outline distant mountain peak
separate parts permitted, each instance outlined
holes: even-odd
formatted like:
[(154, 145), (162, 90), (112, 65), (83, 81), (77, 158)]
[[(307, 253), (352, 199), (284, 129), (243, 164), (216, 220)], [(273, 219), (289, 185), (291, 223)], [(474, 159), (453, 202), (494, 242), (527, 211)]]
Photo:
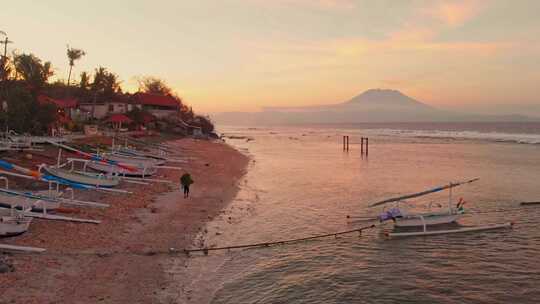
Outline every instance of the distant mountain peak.
[(377, 106), (389, 106), (412, 107), (422, 108), (427, 109), (431, 107), (408, 96), (397, 90), (389, 89), (370, 89), (366, 91), (344, 103), (346, 105), (354, 105)]

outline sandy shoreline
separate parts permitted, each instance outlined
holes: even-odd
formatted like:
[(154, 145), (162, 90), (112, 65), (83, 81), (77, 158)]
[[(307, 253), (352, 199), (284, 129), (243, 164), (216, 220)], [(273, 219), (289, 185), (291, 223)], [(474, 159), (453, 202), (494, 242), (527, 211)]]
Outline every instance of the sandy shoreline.
[[(0, 240), (4, 243), (48, 248), (47, 253), (40, 255), (24, 255), (18, 254), (8, 257), (17, 271), (0, 275), (0, 303), (176, 303), (181, 291), (167, 275), (167, 260), (172, 257), (166, 252), (171, 248), (181, 249), (197, 245), (192, 243), (207, 221), (215, 217), (236, 196), (238, 180), (245, 174), (248, 158), (225, 143), (182, 139), (169, 143), (194, 159), (180, 166), (192, 174), (194, 181), (191, 199), (184, 200), (179, 190), (178, 181), (183, 171), (163, 170), (159, 177), (173, 180), (175, 184), (129, 185), (122, 187), (134, 192), (129, 195), (86, 193), (80, 199), (91, 199), (112, 204), (107, 210), (81, 209), (69, 209), (75, 216), (102, 220), (102, 224), (94, 225), (47, 221), (35, 219), (27, 233), (18, 237)], [(184, 255), (178, 255), (177, 259), (185, 259)]]

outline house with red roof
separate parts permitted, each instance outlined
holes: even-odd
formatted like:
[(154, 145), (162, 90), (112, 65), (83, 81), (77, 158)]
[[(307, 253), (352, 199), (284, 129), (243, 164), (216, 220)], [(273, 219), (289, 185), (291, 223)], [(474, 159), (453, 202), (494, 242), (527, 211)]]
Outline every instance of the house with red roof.
[(90, 102), (81, 103), (79, 107), (81, 111), (87, 113), (88, 117), (92, 117), (98, 119), (103, 119), (113, 114), (124, 114), (132, 110), (136, 107), (140, 108), (140, 106), (134, 103), (132, 99), (125, 97), (127, 98), (117, 98), (109, 100), (99, 100), (94, 102), (90, 101)]
[(141, 109), (146, 111), (158, 118), (162, 118), (167, 116), (176, 115), (179, 113), (180, 108), (181, 104), (173, 96), (169, 95), (161, 95), (148, 93), (138, 92), (133, 95), (132, 99), (135, 104), (139, 105)]
[(54, 98), (44, 95), (39, 95), (37, 100), (40, 105), (53, 104), (57, 109), (57, 121), (61, 123), (69, 122), (76, 114), (77, 109), (79, 105), (78, 99), (74, 98)]

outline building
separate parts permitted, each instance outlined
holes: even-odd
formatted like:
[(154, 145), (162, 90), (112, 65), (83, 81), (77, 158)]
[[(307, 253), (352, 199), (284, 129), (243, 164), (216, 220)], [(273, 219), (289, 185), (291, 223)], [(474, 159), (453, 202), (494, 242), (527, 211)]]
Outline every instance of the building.
[(141, 108), (141, 106), (134, 104), (133, 100), (126, 98), (122, 98), (120, 99), (114, 99), (107, 101), (99, 101), (93, 102), (81, 103), (79, 107), (82, 111), (86, 112), (91, 117), (98, 119), (103, 119), (112, 114), (124, 114), (130, 111), (135, 107)]
[(141, 109), (150, 113), (158, 118), (162, 118), (167, 116), (176, 115), (180, 112), (180, 104), (175, 98), (170, 95), (162, 95), (139, 92), (132, 96), (132, 100), (134, 104), (138, 105)]
[(61, 119), (70, 119), (75, 116), (79, 103), (76, 98), (68, 98), (58, 99), (54, 98), (44, 95), (39, 95), (37, 99), (40, 105), (50, 104), (55, 105), (58, 111), (57, 114)]

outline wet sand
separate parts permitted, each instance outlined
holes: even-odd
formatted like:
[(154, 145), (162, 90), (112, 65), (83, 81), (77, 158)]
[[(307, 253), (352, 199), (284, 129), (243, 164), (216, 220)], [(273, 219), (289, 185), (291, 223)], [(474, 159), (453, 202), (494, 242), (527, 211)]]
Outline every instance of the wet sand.
[[(34, 219), (29, 231), (21, 236), (0, 240), (3, 243), (47, 248), (46, 254), (36, 255), (13, 254), (7, 258), (15, 266), (15, 272), (0, 274), (0, 303), (176, 303), (182, 292), (168, 274), (168, 267), (171, 256), (180, 259), (187, 258), (181, 253), (170, 254), (170, 249), (181, 250), (190, 247), (196, 247), (195, 237), (204, 227), (205, 223), (215, 217), (232, 199), (238, 191), (237, 182), (245, 174), (248, 158), (226, 144), (215, 142), (182, 139), (169, 143), (191, 158), (188, 163), (168, 165), (181, 167), (186, 170), (161, 170), (157, 177), (172, 180), (174, 184), (124, 185), (123, 188), (134, 192), (128, 195), (85, 192), (78, 199), (92, 200), (111, 204), (110, 208), (103, 210), (66, 208), (67, 216), (98, 219), (103, 223), (96, 225), (49, 221)], [(179, 189), (179, 177), (186, 171), (190, 172), (195, 182), (190, 199), (184, 199)]]

